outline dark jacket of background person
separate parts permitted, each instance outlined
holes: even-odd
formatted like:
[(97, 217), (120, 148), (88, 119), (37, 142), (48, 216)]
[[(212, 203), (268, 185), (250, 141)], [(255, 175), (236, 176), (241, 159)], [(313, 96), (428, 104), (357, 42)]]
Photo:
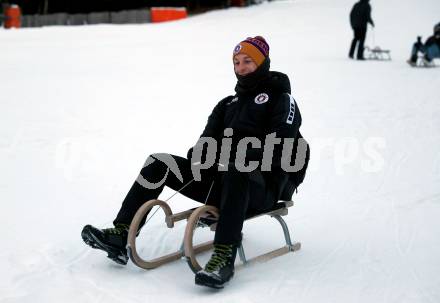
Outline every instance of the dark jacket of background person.
[(440, 21), (439, 23), (435, 25), (434, 30), (434, 35), (429, 37), (428, 38), (425, 43), (425, 46), (428, 47), (434, 44), (437, 44), (440, 49)]
[(429, 47), (430, 46), (434, 44), (437, 44), (440, 49), (440, 35), (438, 36), (432, 36), (427, 39), (425, 43), (425, 46)]
[(369, 23), (374, 26), (374, 23), (371, 17), (371, 7), (369, 3), (369, 0), (361, 0), (355, 4), (352, 9), (350, 15), (350, 20), (351, 26), (353, 29), (358, 28), (366, 28), (368, 23)]

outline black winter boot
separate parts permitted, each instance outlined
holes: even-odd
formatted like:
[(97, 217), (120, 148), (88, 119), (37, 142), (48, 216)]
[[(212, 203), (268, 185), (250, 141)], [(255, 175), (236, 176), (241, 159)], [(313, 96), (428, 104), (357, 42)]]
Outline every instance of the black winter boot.
[(114, 228), (109, 228), (100, 230), (90, 225), (86, 225), (83, 229), (81, 233), (82, 238), (85, 243), (93, 248), (99, 249), (104, 251), (108, 253), (108, 257), (114, 261), (119, 264), (125, 265), (128, 261), (128, 257), (126, 247), (128, 235), (129, 226), (125, 224), (116, 224)]
[(415, 66), (417, 65), (417, 55), (412, 55), (407, 61), (408, 64), (414, 67)]
[(214, 251), (210, 259), (206, 265), (204, 269), (196, 273), (195, 278), (195, 284), (205, 286), (218, 289), (223, 288), (225, 283), (229, 281), (233, 277), (234, 273), (234, 263), (237, 251), (237, 246), (233, 245), (214, 244)]

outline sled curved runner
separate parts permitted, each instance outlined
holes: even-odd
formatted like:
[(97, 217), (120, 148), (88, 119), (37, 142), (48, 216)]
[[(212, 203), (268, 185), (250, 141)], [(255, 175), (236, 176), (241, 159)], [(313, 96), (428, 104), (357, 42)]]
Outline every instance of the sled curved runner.
[[(166, 202), (159, 200), (150, 200), (145, 203), (136, 213), (131, 223), (128, 236), (127, 247), (128, 254), (133, 263), (138, 266), (145, 269), (152, 269), (175, 260), (177, 260), (184, 256), (183, 249), (183, 245), (180, 250), (174, 253), (169, 254), (150, 260), (145, 260), (138, 255), (136, 248), (136, 237), (143, 218), (154, 206), (158, 206), (165, 212), (165, 221), (168, 228), (173, 228), (175, 222), (188, 218), (194, 209), (189, 210), (175, 214), (172, 213), (171, 209)], [(202, 252), (212, 248), (212, 241), (209, 243), (205, 243), (201, 245), (198, 245), (193, 248), (196, 253)]]
[[(197, 208), (187, 210), (179, 213), (173, 214), (171, 209), (166, 202), (159, 200), (150, 200), (145, 203), (137, 212), (131, 223), (128, 236), (127, 247), (128, 255), (134, 264), (144, 269), (152, 269), (173, 261), (184, 257), (193, 272), (197, 272), (202, 268), (196, 257), (198, 253), (209, 250), (213, 247), (213, 241), (209, 241), (196, 245), (193, 242), (194, 231), (198, 228), (207, 227), (214, 231), (218, 217), (218, 211), (216, 207), (208, 205), (204, 205)], [(165, 214), (165, 222), (168, 228), (173, 228), (175, 222), (186, 219), (187, 221), (183, 242), (179, 251), (150, 260), (146, 260), (140, 257), (136, 249), (136, 237), (143, 219), (148, 212), (155, 206), (161, 207)], [(265, 261), (284, 254), (301, 249), (301, 243), (292, 243), (287, 225), (281, 217), (287, 215), (289, 207), (293, 206), (293, 201), (279, 201), (270, 211), (263, 213), (250, 216), (245, 220), (252, 219), (264, 215), (268, 215), (276, 219), (281, 225), (284, 235), (286, 244), (282, 247), (251, 259), (247, 260), (245, 256), (243, 246), (240, 246), (238, 250), (239, 256), (244, 265), (251, 263)]]

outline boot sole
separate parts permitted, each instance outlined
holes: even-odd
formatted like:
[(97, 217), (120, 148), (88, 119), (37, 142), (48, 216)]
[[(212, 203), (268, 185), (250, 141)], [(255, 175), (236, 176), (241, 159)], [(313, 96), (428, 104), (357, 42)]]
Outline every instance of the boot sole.
[(202, 274), (196, 274), (195, 279), (195, 283), (196, 285), (209, 287), (215, 289), (223, 289), (226, 284), (232, 279), (233, 275), (232, 275), (226, 280), (222, 283), (216, 279), (208, 275)]

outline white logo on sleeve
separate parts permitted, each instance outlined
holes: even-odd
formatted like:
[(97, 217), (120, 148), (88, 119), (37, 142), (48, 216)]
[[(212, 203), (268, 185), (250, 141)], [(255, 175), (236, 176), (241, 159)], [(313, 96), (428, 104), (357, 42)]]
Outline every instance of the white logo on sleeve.
[(234, 97), (232, 100), (225, 104), (228, 105), (229, 105), (233, 103), (238, 101), (238, 97)]
[(260, 93), (262, 94), (257, 95), (254, 100), (256, 104), (262, 104), (268, 101), (269, 99), (269, 98), (268, 94), (264, 93)]
[(287, 124), (292, 124), (294, 120), (295, 110), (295, 102), (294, 98), (290, 95), (289, 94), (290, 100), (290, 105), (289, 114), (286, 121)]

